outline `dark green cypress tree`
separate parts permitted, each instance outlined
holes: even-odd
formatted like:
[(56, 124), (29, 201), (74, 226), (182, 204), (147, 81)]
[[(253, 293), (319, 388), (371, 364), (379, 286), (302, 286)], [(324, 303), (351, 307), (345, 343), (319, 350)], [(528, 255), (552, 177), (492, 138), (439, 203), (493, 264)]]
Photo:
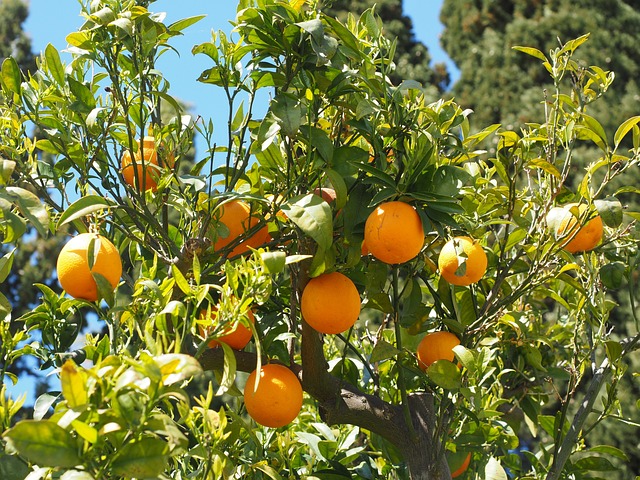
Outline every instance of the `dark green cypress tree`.
[(367, 9), (375, 6), (375, 12), (381, 17), (387, 38), (397, 38), (397, 48), (395, 57), (396, 71), (391, 77), (392, 82), (397, 85), (403, 80), (411, 79), (419, 82), (426, 88), (431, 87), (436, 89), (436, 94), (441, 94), (448, 88), (450, 81), (450, 76), (444, 64), (438, 64), (430, 66), (431, 58), (426, 45), (416, 39), (411, 18), (403, 13), (402, 0), (326, 0), (326, 4), (322, 9), (327, 13), (345, 21), (349, 12), (358, 15)]
[(640, 27), (640, 2), (636, 0), (586, 0), (579, 2), (567, 0), (445, 0), (440, 16), (445, 28), (441, 40), (444, 48), (460, 69), (461, 76), (452, 89), (457, 101), (475, 111), (474, 122), (478, 126), (494, 123), (517, 125), (534, 119), (539, 120), (542, 109), (542, 88), (548, 86), (549, 78), (538, 60), (512, 49), (514, 45), (534, 46), (545, 53), (571, 39), (590, 33), (589, 41), (578, 49), (576, 57), (584, 66), (597, 65), (606, 70), (614, 71), (616, 76), (614, 83), (603, 100), (594, 103), (590, 114), (600, 119), (607, 131), (613, 131), (624, 119), (636, 114), (640, 93), (636, 79), (640, 73), (640, 50), (638, 46)]
[(31, 41), (27, 34), (22, 30), (22, 26), (28, 15), (28, 6), (23, 0), (2, 0), (0, 3), (0, 61), (2, 61), (7, 57), (11, 56), (16, 60), (23, 71), (35, 71), (35, 59), (31, 49)]

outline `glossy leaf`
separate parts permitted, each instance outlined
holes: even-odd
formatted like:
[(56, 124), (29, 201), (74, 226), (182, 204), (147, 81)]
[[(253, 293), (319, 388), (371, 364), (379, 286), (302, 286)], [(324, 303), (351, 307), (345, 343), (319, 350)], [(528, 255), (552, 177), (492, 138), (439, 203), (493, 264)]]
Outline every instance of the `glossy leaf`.
[(68, 207), (59, 218), (57, 225), (58, 230), (62, 226), (78, 219), (113, 206), (113, 202), (99, 195), (87, 195), (77, 200)]
[(308, 195), (295, 197), (289, 200), (282, 205), (281, 209), (290, 220), (307, 235), (313, 239), (318, 244), (321, 249), (327, 250), (331, 247), (333, 240), (333, 227), (331, 207), (322, 198), (317, 195), (311, 194), (306, 194)]

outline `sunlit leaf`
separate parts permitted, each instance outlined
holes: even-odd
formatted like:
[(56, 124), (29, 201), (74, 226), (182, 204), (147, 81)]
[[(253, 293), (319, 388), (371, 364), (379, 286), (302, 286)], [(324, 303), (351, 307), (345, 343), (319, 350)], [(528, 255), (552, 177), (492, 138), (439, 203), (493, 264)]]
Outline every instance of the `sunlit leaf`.
[(42, 466), (59, 467), (73, 467), (80, 463), (76, 442), (70, 433), (55, 423), (44, 420), (24, 420), (19, 422), (12, 428), (5, 432), (3, 436), (10, 448), (31, 462)]

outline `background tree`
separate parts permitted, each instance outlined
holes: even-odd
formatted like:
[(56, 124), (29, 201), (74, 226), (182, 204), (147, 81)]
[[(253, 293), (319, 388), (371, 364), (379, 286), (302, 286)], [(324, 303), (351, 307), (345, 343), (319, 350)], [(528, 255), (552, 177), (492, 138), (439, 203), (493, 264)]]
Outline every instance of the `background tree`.
[(31, 41), (27, 34), (22, 30), (22, 26), (28, 15), (28, 4), (21, 0), (4, 0), (0, 5), (0, 60), (12, 55), (22, 70), (31, 72), (35, 70), (35, 59), (31, 49)]
[(597, 65), (615, 73), (615, 79), (604, 101), (594, 104), (590, 113), (598, 118), (608, 131), (617, 127), (624, 119), (636, 114), (640, 92), (637, 80), (640, 69), (640, 54), (636, 48), (640, 26), (640, 13), (634, 0), (589, 0), (579, 3), (562, 0), (529, 1), (445, 0), (439, 16), (445, 27), (441, 37), (442, 46), (460, 69), (460, 77), (451, 91), (461, 104), (474, 110), (476, 118), (481, 124), (500, 123), (506, 126), (519, 126), (538, 117), (542, 107), (539, 92), (544, 87), (550, 93), (552, 85), (546, 72), (540, 70), (537, 61), (512, 49), (515, 45), (536, 45), (543, 53), (557, 47), (559, 42), (588, 33), (591, 39), (577, 54), (575, 59), (582, 67)]
[(366, 10), (375, 6), (376, 12), (383, 21), (385, 35), (390, 39), (396, 40), (396, 54), (394, 58), (397, 69), (389, 75), (395, 85), (406, 79), (416, 80), (426, 87), (430, 86), (436, 89), (431, 91), (430, 95), (440, 95), (449, 88), (450, 76), (445, 65), (441, 63), (430, 66), (431, 58), (426, 45), (415, 39), (412, 19), (403, 13), (402, 0), (384, 0), (380, 1), (368, 0), (327, 0), (322, 8), (328, 15), (332, 15), (344, 22), (349, 13), (360, 15)]
[[(540, 68), (537, 60), (511, 48), (517, 45), (535, 45), (544, 52), (557, 47), (559, 41), (589, 33), (589, 40), (573, 57), (581, 68), (596, 64), (615, 73), (615, 78), (604, 97), (588, 107), (588, 113), (599, 120), (606, 131), (613, 131), (626, 118), (638, 114), (640, 95), (637, 80), (640, 69), (640, 53), (636, 47), (640, 28), (640, 12), (636, 1), (616, 0), (611, 2), (595, 0), (581, 2), (555, 1), (463, 1), (445, 0), (440, 16), (445, 28), (442, 37), (443, 47), (460, 68), (460, 77), (451, 91), (461, 105), (474, 109), (474, 117), (482, 123), (499, 123), (508, 128), (517, 128), (539, 117), (544, 108), (539, 92), (545, 88), (548, 102), (553, 88), (550, 77)], [(598, 436), (616, 439), (614, 444), (621, 447), (638, 434), (638, 424), (622, 422), (598, 428)], [(575, 167), (566, 185), (575, 190), (581, 177), (581, 169), (599, 158), (601, 150), (587, 145), (580, 148)], [(612, 324), (621, 331), (626, 331), (633, 323), (632, 309), (625, 295), (617, 295), (614, 291), (613, 298), (622, 307), (612, 312)], [(638, 383), (626, 378), (620, 387), (625, 412), (631, 411), (640, 392)], [(640, 457), (637, 449), (627, 452), (632, 461), (616, 474), (621, 479), (640, 474)], [(637, 194), (621, 193), (619, 198), (632, 208), (637, 208)], [(628, 360), (633, 371), (640, 369), (640, 360), (634, 357)], [(585, 74), (584, 70), (571, 73), (575, 79)]]

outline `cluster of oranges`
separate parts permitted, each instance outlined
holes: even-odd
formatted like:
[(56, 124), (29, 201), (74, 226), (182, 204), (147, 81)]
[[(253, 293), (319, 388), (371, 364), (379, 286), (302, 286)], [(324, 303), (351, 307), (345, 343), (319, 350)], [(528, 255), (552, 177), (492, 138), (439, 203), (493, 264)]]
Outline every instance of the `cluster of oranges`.
[[(99, 297), (98, 283), (116, 288), (122, 273), (122, 264), (118, 250), (109, 239), (99, 234), (85, 233), (75, 237), (66, 244), (58, 257), (57, 269), (60, 285), (74, 298), (96, 301)], [(368, 217), (364, 229), (363, 253), (392, 266), (413, 260), (423, 249), (425, 236), (420, 215), (414, 207), (403, 201), (389, 201), (378, 205)], [(300, 302), (301, 313), (307, 324), (322, 334), (337, 334), (352, 328), (360, 315), (361, 297), (353, 281), (340, 272), (332, 271), (310, 279), (303, 290)], [(250, 374), (245, 386), (244, 399), (248, 413), (260, 424), (271, 427), (285, 426), (296, 417), (302, 405), (302, 387), (296, 375), (287, 366), (268, 364)], [(234, 199), (220, 203), (214, 213), (215, 222), (210, 232), (216, 252), (227, 248), (229, 257), (242, 255), (271, 241), (266, 222), (253, 213), (248, 203)], [(451, 285), (466, 286), (479, 282), (486, 273), (488, 261), (482, 246), (469, 236), (456, 236), (447, 241), (441, 249), (438, 258), (438, 267), (441, 277)], [(562, 248), (572, 253), (592, 250), (601, 242), (603, 231), (602, 219), (597, 215), (580, 227), (578, 219), (587, 213), (586, 205), (572, 205), (556, 210), (550, 222)], [(139, 191), (156, 190), (161, 171), (154, 137), (146, 137), (133, 155), (127, 150), (122, 158), (121, 171), (126, 183)], [(453, 348), (461, 342), (455, 334), (445, 331), (436, 331), (426, 335), (417, 347), (418, 365), (424, 370), (438, 360), (454, 361)], [(252, 331), (242, 320), (223, 329), (208, 345), (214, 349), (222, 341), (234, 349), (243, 349), (252, 337)], [(201, 313), (201, 319), (210, 324), (199, 331), (205, 338), (217, 322), (217, 307)], [(313, 191), (330, 203), (335, 200), (335, 191), (323, 188)], [(162, 155), (164, 165), (173, 169), (175, 162), (173, 154)], [(255, 323), (254, 313), (250, 309), (245, 315), (248, 322)], [(463, 469), (468, 465), (469, 458), (465, 458)]]

